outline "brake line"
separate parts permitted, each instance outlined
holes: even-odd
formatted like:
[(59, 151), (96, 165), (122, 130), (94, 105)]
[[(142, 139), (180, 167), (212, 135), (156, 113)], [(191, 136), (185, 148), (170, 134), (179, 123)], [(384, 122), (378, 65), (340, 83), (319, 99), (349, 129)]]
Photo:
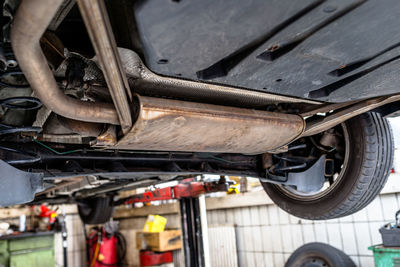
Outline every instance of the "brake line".
[(63, 152), (60, 152), (54, 149), (39, 141), (35, 139), (33, 141), (37, 143), (54, 153), (58, 155), (65, 155), (77, 152), (80, 152), (84, 150), (81, 149), (71, 150)]

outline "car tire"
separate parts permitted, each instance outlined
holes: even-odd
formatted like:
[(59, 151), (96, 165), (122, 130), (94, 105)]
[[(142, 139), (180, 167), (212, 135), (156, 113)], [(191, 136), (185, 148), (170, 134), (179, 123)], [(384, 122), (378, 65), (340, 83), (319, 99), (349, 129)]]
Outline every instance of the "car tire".
[(269, 197), (282, 209), (295, 216), (307, 219), (316, 220), (320, 220), (338, 218), (352, 214), (360, 210), (366, 206), (378, 195), (385, 184), (391, 170), (393, 161), (394, 145), (390, 126), (387, 120), (378, 113), (371, 112), (360, 115), (343, 123), (343, 127), (347, 128), (348, 150), (348, 154), (347, 167), (342, 170), (341, 179), (329, 193), (312, 200), (294, 196), (287, 193), (282, 185), (278, 185), (264, 182), (262, 184)]
[(329, 245), (322, 243), (315, 242), (313, 243), (309, 243), (302, 246), (295, 250), (289, 258), (284, 267), (291, 267), (314, 266), (319, 266), (334, 267), (338, 266), (345, 267), (355, 267), (355, 265), (351, 258), (342, 251), (335, 248)]
[(102, 224), (107, 222), (111, 219), (113, 212), (113, 196), (107, 196), (105, 197), (97, 197), (88, 199), (80, 200), (78, 203), (78, 212), (81, 219), (83, 223), (88, 224)]

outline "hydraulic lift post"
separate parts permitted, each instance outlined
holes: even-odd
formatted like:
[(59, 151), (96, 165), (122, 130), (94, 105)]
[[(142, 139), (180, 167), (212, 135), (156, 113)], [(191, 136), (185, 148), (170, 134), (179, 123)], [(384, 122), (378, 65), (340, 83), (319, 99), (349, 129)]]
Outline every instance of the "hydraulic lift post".
[(206, 225), (205, 210), (205, 203), (200, 202), (199, 197), (207, 193), (224, 191), (228, 191), (230, 183), (226, 182), (225, 177), (221, 177), (219, 181), (207, 182), (196, 181), (195, 178), (185, 179), (176, 186), (157, 189), (117, 200), (113, 205), (125, 205), (163, 200), (178, 199), (180, 204), (181, 224), (182, 230), (183, 248), (186, 267), (209, 267), (208, 250), (206, 254), (205, 248), (208, 249), (208, 244), (204, 244), (203, 232), (208, 231), (202, 227)]

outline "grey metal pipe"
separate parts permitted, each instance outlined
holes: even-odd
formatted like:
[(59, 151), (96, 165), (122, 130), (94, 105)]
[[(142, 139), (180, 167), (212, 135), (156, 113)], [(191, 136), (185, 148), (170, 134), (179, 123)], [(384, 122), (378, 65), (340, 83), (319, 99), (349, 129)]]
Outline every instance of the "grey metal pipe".
[(11, 31), (11, 40), (13, 49), (21, 69), (38, 98), (42, 101), (45, 106), (54, 112), (65, 117), (83, 121), (115, 124), (118, 125), (119, 121), (115, 108), (112, 104), (84, 102), (69, 97), (63, 93), (58, 86), (49, 67), (46, 59), (41, 49), (39, 42), (42, 35), (64, 0), (23, 0), (18, 8)]
[(91, 40), (110, 92), (119, 118), (122, 130), (126, 134), (132, 126), (132, 120), (128, 97), (132, 100), (132, 96), (126, 76), (121, 65), (115, 39), (112, 30), (104, 2), (103, 0), (78, 0), (77, 2)]
[(234, 106), (254, 108), (261, 107), (271, 104), (284, 103), (290, 103), (321, 104), (321, 102), (298, 98), (248, 90), (234, 87), (220, 85), (169, 77), (164, 77), (154, 73), (145, 66), (138, 55), (134, 51), (122, 48), (118, 48), (123, 67), (127, 75), (130, 86), (134, 88), (135, 92), (142, 95), (159, 96), (167, 96), (207, 103)]

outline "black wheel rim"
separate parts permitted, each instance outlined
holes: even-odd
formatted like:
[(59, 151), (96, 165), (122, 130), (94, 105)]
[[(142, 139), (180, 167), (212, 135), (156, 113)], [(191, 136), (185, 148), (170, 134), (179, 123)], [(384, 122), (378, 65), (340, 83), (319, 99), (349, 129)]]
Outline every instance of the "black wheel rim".
[(348, 166), (350, 148), (349, 137), (349, 133), (346, 124), (343, 123), (335, 128), (340, 130), (343, 136), (344, 149), (343, 158), (343, 162), (341, 162), (341, 166), (340, 170), (337, 174), (332, 181), (326, 180), (324, 186), (321, 190), (317, 192), (307, 193), (301, 192), (297, 190), (294, 187), (285, 185), (276, 185), (277, 188), (284, 194), (288, 196), (293, 199), (301, 201), (314, 201), (320, 199), (324, 197), (330, 193), (338, 186), (341, 181)]
[(329, 266), (328, 262), (321, 258), (317, 257), (309, 257), (311, 258), (306, 258), (302, 264), (301, 263), (301, 267), (329, 267), (330, 265)]

